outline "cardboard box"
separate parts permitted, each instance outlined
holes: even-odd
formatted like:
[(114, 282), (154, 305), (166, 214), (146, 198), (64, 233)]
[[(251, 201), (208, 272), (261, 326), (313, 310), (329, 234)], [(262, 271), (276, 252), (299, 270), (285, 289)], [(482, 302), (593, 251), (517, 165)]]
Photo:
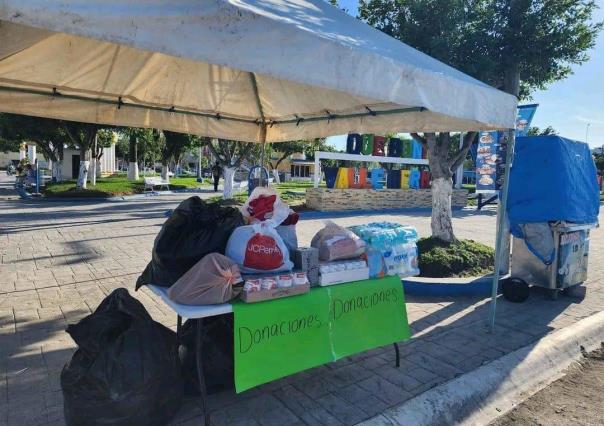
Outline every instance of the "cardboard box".
[(326, 286), (356, 281), (369, 279), (369, 270), (368, 266), (363, 268), (353, 269), (351, 270), (337, 271), (325, 273), (321, 273), (319, 277), (319, 286)]
[(311, 285), (316, 285), (319, 281), (319, 254), (318, 249), (310, 247), (302, 247), (290, 251), (290, 258), (294, 265), (294, 269), (305, 272)]
[(304, 294), (310, 292), (310, 286), (308, 283), (303, 285), (294, 285), (290, 287), (285, 287), (268, 290), (262, 290), (254, 292), (247, 292), (243, 291), (240, 296), (243, 301), (247, 303), (254, 303), (268, 300), (272, 300), (280, 298), (294, 296)]

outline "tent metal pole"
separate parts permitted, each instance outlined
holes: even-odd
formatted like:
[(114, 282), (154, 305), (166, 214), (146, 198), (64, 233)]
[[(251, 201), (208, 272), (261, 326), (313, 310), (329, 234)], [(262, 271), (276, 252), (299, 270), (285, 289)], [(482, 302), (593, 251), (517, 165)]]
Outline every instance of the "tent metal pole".
[(259, 182), (259, 186), (263, 186), (263, 174), (265, 153), (265, 149), (267, 128), (266, 120), (263, 109), (261, 101), (259, 94), (256, 76), (253, 72), (249, 73), (251, 79), (252, 87), (260, 118), (260, 142), (262, 142), (260, 168), (261, 166)]
[(497, 218), (496, 244), (495, 255), (495, 261), (491, 293), (490, 312), (490, 325), (489, 329), (492, 334), (495, 328), (496, 307), (498, 288), (500, 276), (500, 269), (504, 255), (509, 257), (509, 253), (506, 249), (504, 252), (504, 240), (507, 227), (505, 226), (507, 220), (506, 209), (508, 196), (510, 171), (514, 154), (515, 138), (515, 129), (509, 129), (507, 139), (508, 139), (506, 156), (505, 171), (503, 185), (500, 191), (500, 206)]

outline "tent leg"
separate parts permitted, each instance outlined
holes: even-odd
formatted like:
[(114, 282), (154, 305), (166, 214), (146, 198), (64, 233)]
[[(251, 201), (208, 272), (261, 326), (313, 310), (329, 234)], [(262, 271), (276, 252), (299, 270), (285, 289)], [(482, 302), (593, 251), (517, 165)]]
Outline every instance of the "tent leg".
[(261, 154), (260, 167), (261, 167), (260, 171), (259, 186), (263, 186), (263, 176), (264, 166), (265, 150), (265, 146), (266, 142), (264, 140), (262, 143), (261, 150)]
[(196, 363), (201, 402), (204, 419), (204, 426), (210, 426), (210, 418), (208, 410), (207, 398), (207, 394), (202, 361), (203, 341), (203, 317), (196, 320)]
[(509, 129), (507, 133), (508, 142), (507, 147), (504, 179), (503, 186), (500, 191), (500, 207), (497, 219), (496, 244), (495, 255), (495, 262), (491, 293), (490, 312), (490, 325), (489, 329), (492, 334), (495, 328), (496, 305), (500, 274), (500, 270), (504, 256), (509, 256), (509, 251), (504, 249), (504, 244), (507, 237), (505, 234), (506, 226), (506, 212), (509, 184), (509, 176), (514, 153), (515, 137), (515, 129)]

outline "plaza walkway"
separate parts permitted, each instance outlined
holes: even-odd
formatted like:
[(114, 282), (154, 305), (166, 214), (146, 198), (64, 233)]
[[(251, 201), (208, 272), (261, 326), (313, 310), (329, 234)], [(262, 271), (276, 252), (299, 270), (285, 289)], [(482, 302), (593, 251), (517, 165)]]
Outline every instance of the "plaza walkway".
[[(142, 302), (155, 319), (171, 327), (175, 326), (176, 317), (147, 290), (134, 293), (135, 280), (149, 260), (153, 241), (166, 217), (164, 212), (175, 207), (183, 195), (153, 197), (143, 201), (103, 203), (95, 202), (77, 203), (0, 200), (0, 426), (64, 425), (59, 373), (74, 351), (74, 344), (64, 330), (67, 325), (89, 314), (110, 291), (124, 286)], [(546, 334), (604, 309), (604, 264), (599, 260), (604, 253), (604, 237), (599, 229), (592, 233), (591, 258), (587, 296), (583, 301), (563, 297), (551, 302), (536, 290), (525, 304), (512, 304), (501, 299), (498, 305), (498, 325), (495, 334), (487, 334), (484, 327), (488, 306), (486, 299), (476, 297), (427, 298), (407, 297), (407, 309), (414, 337), (402, 346), (402, 366), (394, 369), (394, 353), (390, 347), (377, 349), (271, 383), (238, 395), (228, 392), (209, 396), (213, 424), (280, 425), (350, 425), (371, 417), (420, 393), (537, 340)], [(493, 244), (496, 213), (492, 209), (481, 213), (465, 210), (455, 213), (454, 225), (458, 236)], [(429, 211), (409, 214), (342, 215), (331, 218), (342, 225), (358, 224), (373, 220), (389, 220), (416, 226), (422, 236), (429, 233)], [(319, 214), (307, 215), (298, 225), (300, 243), (305, 245), (323, 222)], [(200, 424), (200, 409), (195, 399), (189, 399), (172, 424)]]

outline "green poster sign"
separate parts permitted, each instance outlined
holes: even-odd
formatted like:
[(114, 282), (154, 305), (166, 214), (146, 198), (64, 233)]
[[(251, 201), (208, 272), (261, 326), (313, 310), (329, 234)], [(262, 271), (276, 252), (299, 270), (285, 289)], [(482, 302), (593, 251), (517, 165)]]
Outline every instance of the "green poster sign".
[(235, 339), (235, 377), (236, 391), (240, 392), (265, 383), (366, 350), (408, 339), (410, 335), (400, 277), (387, 277), (382, 279), (368, 280), (313, 289), (305, 295), (252, 304), (234, 303)]

